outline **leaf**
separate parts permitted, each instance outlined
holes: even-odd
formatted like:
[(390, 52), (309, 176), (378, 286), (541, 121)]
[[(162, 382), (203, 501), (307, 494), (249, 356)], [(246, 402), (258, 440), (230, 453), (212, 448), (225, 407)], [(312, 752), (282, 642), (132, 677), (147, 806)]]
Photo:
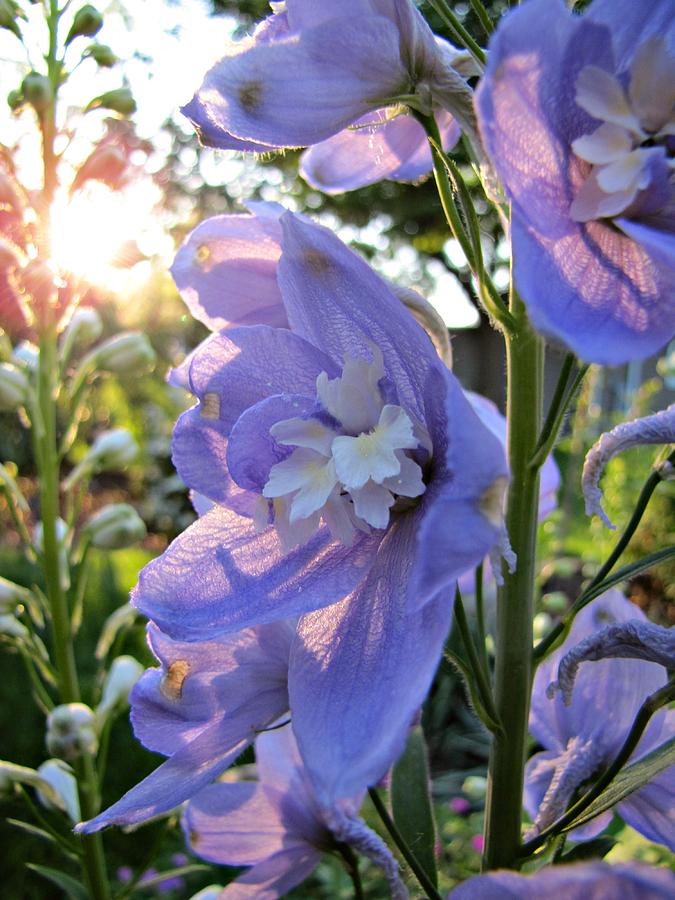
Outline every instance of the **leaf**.
[(82, 884), (71, 876), (63, 872), (44, 866), (36, 864), (28, 863), (27, 867), (49, 881), (55, 884), (63, 890), (71, 900), (88, 900), (88, 892)]
[(627, 767), (616, 777), (602, 794), (595, 800), (571, 823), (565, 829), (566, 831), (579, 827), (612, 807), (643, 786), (669, 767), (675, 764), (675, 739), (674, 737), (638, 761)]
[(605, 857), (618, 842), (612, 837), (605, 835), (579, 844), (556, 860), (556, 864), (561, 864), (574, 863), (594, 859), (601, 859)]
[(394, 821), (411, 851), (434, 885), (437, 886), (437, 876), (434, 850), (435, 842), (435, 825), (429, 790), (430, 783), (427, 748), (422, 729), (418, 726), (411, 731), (404, 753), (393, 768), (390, 794)]
[(73, 862), (78, 863), (79, 861), (76, 854), (67, 849), (67, 841), (59, 836), (50, 832), (31, 823), (11, 818), (7, 818), (6, 823), (30, 835), (46, 840), (59, 847)]
[(144, 878), (136, 884), (135, 889), (144, 889), (159, 885), (163, 882), (172, 878), (187, 875), (209, 871), (209, 866), (201, 864), (191, 864), (179, 867), (160, 872), (148, 878)]

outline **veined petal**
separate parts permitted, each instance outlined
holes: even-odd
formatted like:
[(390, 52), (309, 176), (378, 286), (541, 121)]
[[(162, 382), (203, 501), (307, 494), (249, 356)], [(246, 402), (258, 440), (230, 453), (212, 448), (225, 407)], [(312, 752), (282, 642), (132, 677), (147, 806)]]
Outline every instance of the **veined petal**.
[(252, 522), (223, 507), (215, 507), (182, 533), (163, 555), (146, 566), (134, 591), (133, 603), (170, 636), (183, 640), (199, 640), (264, 622), (292, 618), (307, 611), (333, 603), (350, 593), (369, 571), (381, 534), (358, 535), (350, 548), (331, 540), (324, 527), (303, 546), (286, 553), (275, 527), (258, 534)]
[(450, 624), (452, 601), (446, 593), (433, 599), (421, 612), (408, 615), (405, 589), (415, 548), (417, 516), (414, 512), (398, 520), (387, 532), (371, 574), (353, 595), (319, 613), (304, 616), (298, 626), (298, 637), (293, 646), (289, 682), (293, 726), (304, 761), (321, 802), (330, 805), (336, 797), (349, 797), (379, 780), (403, 748), (411, 720), (422, 702), (433, 677)]

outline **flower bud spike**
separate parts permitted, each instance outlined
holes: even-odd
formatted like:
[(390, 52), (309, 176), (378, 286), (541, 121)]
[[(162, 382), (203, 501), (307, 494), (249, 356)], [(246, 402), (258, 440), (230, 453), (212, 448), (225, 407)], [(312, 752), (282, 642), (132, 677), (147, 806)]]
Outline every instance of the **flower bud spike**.
[(72, 24), (64, 45), (68, 46), (76, 37), (85, 36), (92, 37), (99, 32), (103, 24), (103, 18), (100, 12), (96, 8), (88, 4), (79, 9), (75, 14)]

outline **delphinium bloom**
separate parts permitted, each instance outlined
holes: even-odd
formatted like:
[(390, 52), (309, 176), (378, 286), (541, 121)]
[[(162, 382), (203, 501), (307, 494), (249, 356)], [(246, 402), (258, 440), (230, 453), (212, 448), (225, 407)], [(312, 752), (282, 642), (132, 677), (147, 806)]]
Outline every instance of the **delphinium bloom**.
[(195, 641), (273, 621), (299, 617), (288, 668), (290, 707), (296, 735), (310, 773), (326, 802), (379, 780), (402, 747), (409, 723), (428, 690), (450, 622), (454, 579), (481, 560), (502, 537), (501, 501), (508, 474), (502, 448), (474, 414), (454, 377), (439, 359), (428, 337), (382, 279), (327, 230), (287, 213), (278, 220), (282, 235), (275, 277), (290, 328), (284, 329), (262, 325), (230, 329), (211, 338), (193, 355), (188, 380), (199, 404), (180, 418), (174, 437), (174, 462), (187, 485), (215, 505), (142, 572), (133, 600), (172, 639)]
[(207, 860), (226, 865), (251, 867), (223, 890), (220, 896), (225, 900), (271, 900), (283, 896), (310, 875), (326, 852), (337, 854), (348, 845), (355, 846), (385, 870), (394, 898), (407, 898), (407, 892), (398, 877), (397, 864), (383, 843), (357, 816), (363, 794), (342, 800), (338, 809), (327, 810), (319, 805), (297, 749), (291, 725), (259, 735), (256, 744), (257, 780), (221, 782), (206, 788), (186, 805), (183, 823), (186, 837), (193, 851)]
[[(662, 665), (637, 659), (610, 658), (584, 664), (578, 671), (568, 707), (559, 692), (551, 699), (547, 687), (557, 679), (559, 663), (570, 649), (605, 626), (635, 620), (645, 623), (645, 615), (618, 591), (611, 590), (584, 608), (576, 617), (567, 641), (540, 666), (535, 675), (529, 731), (546, 750), (533, 756), (526, 769), (525, 806), (534, 819), (535, 831), (541, 831), (562, 815), (578, 790), (600, 774), (616, 757), (644, 700), (667, 682), (667, 673)], [(663, 843), (674, 849), (672, 824), (675, 813), (675, 771), (671, 767), (620, 802), (616, 809), (625, 821), (649, 839)], [(654, 715), (631, 760), (635, 761), (673, 737), (675, 730), (675, 711), (669, 710)], [(572, 839), (585, 840), (594, 837), (608, 826), (613, 814), (607, 811), (571, 833)]]
[(199, 791), (222, 773), (254, 739), (258, 731), (268, 727), (288, 710), (288, 662), (294, 630), (293, 625), (282, 621), (247, 629), (211, 640), (187, 643), (172, 640), (151, 623), (148, 628), (148, 642), (162, 666), (147, 670), (131, 692), (131, 719), (135, 735), (147, 749), (170, 758), (109, 808), (81, 828), (85, 832), (91, 832), (112, 824), (134, 824), (172, 809)]
[[(226, 56), (207, 73), (203, 85), (183, 112), (191, 119), (204, 143), (217, 147), (257, 151), (317, 144), (356, 124), (365, 116), (405, 105), (428, 115), (435, 110), (447, 111), (470, 136), (475, 134), (470, 89), (459, 71), (467, 66), (466, 56), (433, 34), (411, 0), (348, 0), (337, 5), (329, 0), (288, 0), (272, 4), (273, 14), (262, 22), (250, 38), (228, 46)], [(419, 146), (423, 131), (409, 120), (380, 134), (374, 150), (389, 144), (388, 135), (401, 130)], [(402, 165), (411, 159), (411, 147), (403, 153), (388, 145)]]
[(501, 870), (469, 879), (450, 893), (451, 900), (543, 900), (547, 898), (563, 900), (625, 900), (668, 900), (675, 894), (675, 874), (665, 868), (650, 867), (641, 863), (613, 865), (603, 862), (592, 862), (578, 865), (557, 865), (542, 869), (531, 875), (522, 875), (515, 872)]
[(671, 0), (595, 0), (581, 17), (569, 11), (561, 0), (530, 0), (504, 17), (491, 42), (487, 70), (477, 94), (477, 109), (484, 146), (512, 204), (512, 238), (515, 283), (537, 328), (569, 345), (582, 359), (613, 365), (647, 356), (666, 344), (675, 329), (675, 186), (673, 178), (675, 75), (675, 18)]

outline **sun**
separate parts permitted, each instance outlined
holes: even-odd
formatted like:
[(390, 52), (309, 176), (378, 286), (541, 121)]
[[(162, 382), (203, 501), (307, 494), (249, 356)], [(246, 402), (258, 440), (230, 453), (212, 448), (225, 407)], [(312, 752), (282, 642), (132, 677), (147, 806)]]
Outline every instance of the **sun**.
[(65, 190), (58, 193), (51, 210), (51, 257), (58, 270), (72, 273), (95, 285), (115, 290), (120, 280), (120, 273), (129, 270), (137, 263), (153, 255), (158, 249), (158, 236), (163, 232), (156, 213), (157, 196), (154, 184), (140, 180), (117, 192), (98, 182), (90, 182), (70, 198)]

